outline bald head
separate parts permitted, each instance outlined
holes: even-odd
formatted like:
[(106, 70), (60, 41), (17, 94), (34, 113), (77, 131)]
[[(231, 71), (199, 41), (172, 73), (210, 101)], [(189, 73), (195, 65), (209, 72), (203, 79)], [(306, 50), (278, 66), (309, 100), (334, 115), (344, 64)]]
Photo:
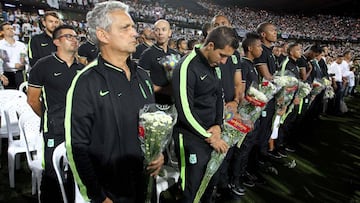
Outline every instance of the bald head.
[(163, 45), (168, 43), (170, 37), (172, 32), (171, 31), (169, 22), (163, 19), (162, 19), (155, 22), (154, 27), (155, 38), (158, 45)]

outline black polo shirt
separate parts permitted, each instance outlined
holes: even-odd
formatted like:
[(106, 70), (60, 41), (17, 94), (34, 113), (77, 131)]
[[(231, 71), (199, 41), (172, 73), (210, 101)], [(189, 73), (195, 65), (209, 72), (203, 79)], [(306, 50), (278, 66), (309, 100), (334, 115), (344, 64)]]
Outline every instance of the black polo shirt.
[(236, 71), (241, 71), (240, 60), (240, 55), (238, 51), (235, 51), (233, 55), (226, 60), (228, 61), (224, 64), (220, 64), (219, 67), (221, 71), (221, 81), (224, 94), (224, 99), (226, 103), (234, 100), (235, 94), (235, 85), (234, 76)]
[[(299, 70), (304, 69), (305, 69), (307, 73), (310, 69), (308, 62), (311, 61), (304, 55), (302, 55), (301, 58), (296, 61), (297, 65), (299, 68)], [(306, 80), (312, 82), (310, 78), (310, 77)]]
[[(144, 51), (140, 58), (139, 62), (139, 66), (146, 70), (150, 71), (150, 76), (153, 83), (154, 84), (161, 87), (165, 87), (169, 85), (171, 85), (170, 84), (167, 78), (166, 73), (163, 66), (160, 64), (160, 60), (164, 57), (171, 54), (178, 54), (176, 51), (168, 47), (168, 49), (166, 53), (162, 48), (155, 44), (149, 48)], [(163, 104), (173, 104), (171, 96), (158, 93), (155, 93), (155, 97), (156, 103)]]
[(259, 75), (255, 67), (255, 65), (253, 61), (246, 57), (242, 57), (241, 59), (240, 66), (242, 67), (241, 72), (242, 70), (242, 76), (243, 82), (244, 80), (246, 84), (245, 87), (245, 91), (247, 91), (252, 83), (255, 82), (253, 83), (260, 84)]
[(132, 55), (132, 59), (140, 59), (141, 54), (148, 48), (151, 46), (149, 45), (144, 42), (136, 46), (136, 50)]
[(52, 133), (59, 134), (63, 133), (64, 129), (63, 123), (64, 119), (65, 111), (65, 104), (67, 91), (71, 84), (73, 78), (74, 78), (78, 71), (82, 69), (85, 66), (77, 61), (75, 61), (69, 68), (67, 64), (53, 53), (49, 56), (43, 58), (39, 60), (31, 70), (28, 83), (29, 83), (29, 86), (37, 88), (42, 88), (43, 119), (43, 129), (45, 133), (48, 132)]
[(288, 57), (283, 61), (282, 66), (282, 70), (287, 70), (294, 74), (294, 76), (298, 79), (300, 79), (300, 69), (297, 64), (297, 62), (293, 59), (289, 57)]
[(268, 68), (270, 74), (273, 75), (276, 71), (277, 69), (275, 59), (276, 61), (274, 54), (273, 56), (272, 50), (273, 49), (269, 48), (263, 44), (262, 45), (263, 51), (261, 56), (258, 58), (254, 59), (254, 62), (256, 67), (262, 65), (262, 64), (266, 64)]
[(87, 61), (90, 62), (94, 60), (98, 55), (99, 54), (99, 50), (96, 45), (92, 42), (88, 40), (86, 42), (81, 45), (80, 46), (78, 50), (78, 55), (82, 57), (86, 57)]
[(56, 46), (53, 43), (53, 38), (46, 34), (46, 32), (43, 32), (43, 33), (33, 36), (29, 41), (29, 48), (28, 53), (29, 51), (28, 57), (29, 55), (29, 61), (32, 68), (36, 62), (41, 58), (49, 55), (57, 50)]

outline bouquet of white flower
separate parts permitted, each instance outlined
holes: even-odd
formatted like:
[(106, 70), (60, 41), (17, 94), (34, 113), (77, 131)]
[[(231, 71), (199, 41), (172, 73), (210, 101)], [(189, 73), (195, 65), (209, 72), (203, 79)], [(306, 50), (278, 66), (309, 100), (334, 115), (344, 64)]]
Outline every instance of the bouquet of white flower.
[[(251, 131), (253, 127), (253, 123), (258, 119), (262, 111), (265, 107), (269, 99), (264, 93), (255, 88), (256, 84), (252, 84), (248, 90), (246, 94), (245, 98), (238, 107), (236, 112), (230, 109), (225, 109), (225, 114), (224, 129), (221, 136), (224, 141), (231, 147), (237, 144), (237, 147), (240, 147), (247, 133)], [(194, 200), (195, 203), (199, 202), (206, 189), (208, 184), (213, 176), (216, 172), (222, 163), (227, 153), (222, 154), (215, 151), (212, 151), (211, 157), (209, 161), (203, 178)]]
[(252, 85), (253, 86), (250, 86), (246, 94), (245, 98), (240, 104), (237, 109), (238, 113), (239, 114), (242, 121), (247, 121), (244, 123), (249, 123), (247, 127), (251, 128), (252, 124), (258, 119), (261, 113), (262, 109), (264, 109), (269, 99), (265, 94), (257, 89)]
[[(165, 108), (163, 106), (152, 104), (146, 105), (140, 110), (139, 115), (139, 137), (141, 144), (141, 148), (144, 154), (145, 166), (156, 159), (164, 150), (166, 146), (171, 138), (172, 131), (177, 119), (177, 113), (174, 106), (169, 106)], [(146, 198), (146, 202), (150, 202), (153, 185), (153, 178), (149, 177)]]
[[(305, 83), (301, 81), (299, 82), (298, 91), (296, 93), (295, 97), (298, 97), (300, 101), (301, 100), (303, 99), (309, 94), (311, 90), (311, 86), (307, 83)], [(283, 115), (280, 121), (280, 123), (284, 123), (283, 122), (286, 118), (292, 111), (294, 107), (294, 103), (291, 103), (287, 110), (286, 114)], [(301, 112), (301, 108), (299, 111)]]
[(282, 88), (276, 85), (272, 82), (267, 80), (265, 80), (259, 85), (259, 89), (262, 93), (266, 94), (264, 95), (269, 99), (267, 100), (271, 100), (274, 96), (274, 95)]
[(325, 88), (325, 81), (323, 79), (319, 79), (315, 78), (311, 86), (312, 86), (312, 89), (310, 93), (312, 99), (316, 97), (315, 96), (322, 92)]
[(174, 69), (181, 58), (182, 57), (178, 54), (169, 54), (171, 55), (167, 55), (160, 59), (159, 63), (163, 66), (166, 73), (167, 79), (170, 81), (172, 78), (172, 74)]
[[(247, 126), (242, 123), (238, 114), (236, 115), (231, 111), (225, 109), (225, 116), (224, 129), (220, 137), (229, 145), (229, 147), (233, 146), (237, 143), (242, 143), (246, 135), (251, 129)], [(207, 164), (207, 167), (201, 183), (194, 200), (194, 203), (198, 203), (205, 191), (212, 177), (216, 172), (222, 163), (227, 153), (219, 153), (214, 150), (211, 154), (211, 158)]]
[(324, 99), (332, 99), (335, 95), (333, 87), (331, 86), (332, 84), (330, 80), (329, 80), (325, 77), (321, 80), (323, 80), (323, 84), (325, 85), (325, 91), (323, 100)]
[(298, 80), (294, 77), (290, 75), (285, 75), (283, 76), (274, 76), (274, 83), (282, 88), (278, 94), (276, 95), (277, 107), (277, 111), (278, 113), (288, 106), (293, 98), (294, 96), (294, 94), (298, 88)]
[(275, 76), (274, 77), (274, 83), (280, 87), (282, 88), (276, 96), (276, 114), (275, 114), (273, 119), (272, 128), (271, 139), (277, 139), (278, 135), (278, 131), (280, 124), (281, 118), (284, 114), (286, 109), (293, 99), (296, 91), (298, 88), (298, 80), (291, 74), (286, 71), (287, 75)]

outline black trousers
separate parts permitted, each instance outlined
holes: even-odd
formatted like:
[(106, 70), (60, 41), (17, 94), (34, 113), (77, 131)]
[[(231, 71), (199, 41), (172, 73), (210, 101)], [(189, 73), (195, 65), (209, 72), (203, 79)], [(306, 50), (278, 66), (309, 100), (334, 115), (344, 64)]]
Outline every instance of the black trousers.
[[(185, 177), (180, 177), (182, 182), (185, 186), (183, 190), (183, 194), (182, 198), (180, 202), (185, 203), (191, 203), (193, 202), (202, 180), (206, 170), (207, 164), (210, 159), (213, 148), (200, 137), (188, 131), (181, 129), (175, 128), (173, 133), (175, 144), (175, 152), (179, 161), (179, 169), (185, 171)], [(210, 202), (211, 195), (213, 190), (217, 183), (216, 177), (217, 175), (214, 176), (210, 182), (202, 198), (201, 202)], [(183, 164), (181, 160), (186, 161)]]
[[(53, 153), (56, 147), (64, 141), (64, 135), (56, 135), (49, 133), (44, 133), (44, 161), (45, 165), (41, 183), (41, 193), (40, 198), (43, 203), (63, 202), (63, 200), (61, 192), (55, 170), (53, 165), (52, 160)], [(74, 202), (74, 182), (72, 174), (69, 165), (66, 172), (62, 170), (62, 177), (64, 185), (65, 190), (67, 194), (67, 199), (69, 203)]]
[(245, 175), (245, 172), (247, 167), (250, 154), (256, 143), (256, 138), (257, 140), (256, 134), (258, 130), (260, 122), (257, 120), (254, 125), (254, 130), (248, 133), (245, 138), (239, 149), (235, 145), (234, 150), (230, 164), (229, 172), (232, 180), (238, 180), (241, 176)]
[(276, 102), (274, 98), (268, 102), (263, 114), (262, 115), (259, 120), (260, 120), (260, 122), (258, 130), (256, 134), (257, 140), (257, 145), (259, 146), (261, 155), (262, 154), (266, 154), (268, 149), (268, 143), (271, 135), (272, 129), (272, 124), (273, 118), (275, 114), (275, 108)]
[(9, 82), (10, 83), (6, 86), (3, 87), (6, 89), (18, 89), (21, 83), (25, 81), (26, 79), (25, 75), (24, 75), (23, 71), (18, 71), (14, 72), (4, 72), (3, 75), (7, 77)]

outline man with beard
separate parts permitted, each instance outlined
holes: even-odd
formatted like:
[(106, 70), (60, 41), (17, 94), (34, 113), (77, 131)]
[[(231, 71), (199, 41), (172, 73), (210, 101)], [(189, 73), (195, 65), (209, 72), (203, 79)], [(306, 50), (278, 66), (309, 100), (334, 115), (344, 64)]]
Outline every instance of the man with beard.
[(34, 36), (29, 40), (28, 47), (28, 53), (30, 65), (32, 68), (36, 62), (42, 57), (50, 55), (51, 53), (56, 51), (56, 47), (53, 43), (53, 38), (52, 40), (53, 32), (60, 24), (60, 20), (58, 15), (57, 12), (53, 11), (49, 11), (47, 12), (46, 12), (42, 21), (43, 25), (46, 29), (42, 33)]
[[(57, 51), (48, 56), (42, 58), (35, 64), (30, 73), (28, 93), (28, 102), (36, 114), (41, 117), (42, 122), (41, 129), (43, 133), (44, 147), (44, 159), (43, 166), (44, 170), (41, 183), (41, 202), (62, 202), (62, 198), (54, 167), (52, 163), (52, 157), (54, 149), (65, 140), (65, 131), (64, 127), (65, 109), (66, 94), (70, 86), (72, 80), (80, 69), (84, 66), (78, 62), (75, 57), (79, 44), (79, 37), (76, 33), (74, 28), (68, 25), (63, 25), (56, 28), (53, 33), (53, 38), (54, 44), (57, 48)], [(68, 180), (68, 188), (73, 188), (73, 182)]]
[(168, 43), (172, 33), (169, 22), (162, 19), (155, 22), (154, 27), (154, 31), (156, 43), (149, 48), (145, 50), (141, 56), (139, 61), (139, 65), (144, 69), (149, 71), (151, 79), (153, 83), (155, 95), (155, 99), (156, 103), (161, 104), (173, 104), (172, 93), (172, 89), (171, 84), (167, 76), (167, 72), (161, 62), (166, 56), (173, 54), (177, 55), (178, 53), (174, 50), (169, 47)]

